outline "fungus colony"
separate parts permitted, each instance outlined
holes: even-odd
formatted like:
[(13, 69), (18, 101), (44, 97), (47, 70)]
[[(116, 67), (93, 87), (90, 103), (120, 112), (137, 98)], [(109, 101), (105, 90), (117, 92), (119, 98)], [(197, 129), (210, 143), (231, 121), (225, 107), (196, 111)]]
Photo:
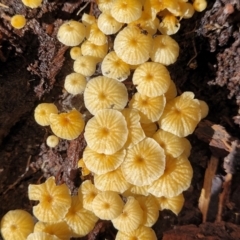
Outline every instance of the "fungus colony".
[[(177, 33), (182, 18), (190, 18), (195, 11), (202, 11), (206, 7), (205, 0), (196, 0), (191, 4), (184, 0), (96, 0), (101, 13), (98, 19), (85, 13), (82, 17), (82, 22), (71, 20), (60, 26), (57, 37), (60, 42), (71, 47), (70, 54), (74, 61), (73, 66), (74, 72), (67, 76), (64, 85), (65, 90), (72, 95), (83, 94), (85, 107), (93, 116), (88, 122), (76, 108), (66, 112), (59, 112), (54, 103), (42, 103), (35, 108), (35, 119), (38, 124), (50, 127), (54, 135), (47, 137), (47, 145), (51, 148), (56, 147), (60, 139), (73, 140), (83, 132), (87, 145), (78, 164), (82, 171), (83, 176), (92, 175), (92, 181), (88, 180), (83, 181), (76, 196), (72, 196), (66, 184), (56, 186), (54, 176), (47, 179), (43, 184), (29, 186), (29, 200), (40, 201), (33, 209), (33, 214), (39, 221), (34, 225), (31, 215), (21, 210), (10, 211), (1, 220), (1, 233), (5, 240), (59, 239), (66, 240), (72, 237), (81, 237), (87, 235), (94, 227), (98, 219), (109, 220), (118, 231), (115, 239), (157, 239), (151, 227), (157, 221), (160, 210), (169, 209), (178, 214), (183, 206), (184, 200), (182, 192), (190, 186), (193, 171), (189, 159), (191, 145), (185, 137), (192, 133), (200, 120), (207, 115), (208, 109), (206, 102), (195, 99), (193, 92), (185, 92), (178, 96), (175, 85), (166, 67), (175, 62), (179, 54), (179, 47), (177, 42), (168, 35)], [(135, 95), (129, 96), (124, 81), (131, 81), (136, 88)], [(42, 1), (21, 0), (25, 5), (31, 8), (38, 7)], [(108, 42), (108, 34), (114, 41), (112, 48)], [(97, 66), (101, 66), (101, 74), (96, 73)], [(20, 28), (21, 24), (17, 22), (16, 26)]]

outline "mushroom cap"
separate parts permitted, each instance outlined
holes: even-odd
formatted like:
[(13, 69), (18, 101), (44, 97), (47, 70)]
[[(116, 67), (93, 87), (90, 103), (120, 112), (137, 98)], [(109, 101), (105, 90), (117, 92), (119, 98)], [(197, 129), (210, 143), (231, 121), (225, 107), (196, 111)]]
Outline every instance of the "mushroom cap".
[(83, 92), (85, 88), (87, 83), (86, 79), (82, 74), (78, 73), (71, 73), (65, 77), (64, 87), (69, 94), (75, 95), (83, 93)]
[(141, 208), (139, 203), (134, 197), (130, 196), (131, 197), (128, 197), (127, 201), (124, 206), (121, 214), (117, 217), (111, 220), (115, 228), (120, 231), (125, 232), (130, 232), (136, 230), (140, 225), (142, 221), (143, 213), (142, 208)]
[(157, 237), (153, 229), (149, 227), (141, 226), (135, 230), (131, 232), (127, 232), (119, 231), (118, 232), (116, 236), (115, 240), (129, 240), (133, 239), (144, 240), (148, 239), (149, 240), (157, 240)]
[(79, 56), (74, 62), (73, 67), (74, 71), (87, 77), (91, 76), (95, 73), (96, 69), (97, 61), (98, 63), (98, 58), (91, 56)]
[(108, 172), (112, 171), (116, 169), (121, 165), (124, 160), (125, 154), (126, 154), (126, 150), (122, 149), (112, 154), (109, 154), (99, 153), (93, 150), (87, 146), (84, 151), (83, 154), (83, 160), (89, 170), (96, 174), (104, 174)]
[(111, 7), (111, 13), (114, 18), (119, 22), (124, 23), (129, 23), (136, 20), (140, 18), (142, 13), (142, 6), (141, 1), (137, 0), (114, 0)]
[(98, 220), (98, 217), (92, 212), (83, 208), (83, 204), (81, 200), (78, 196), (72, 196), (72, 201), (71, 206), (69, 210), (65, 216), (64, 219), (71, 228), (74, 233), (80, 236), (85, 236), (93, 229), (95, 225)]
[(164, 95), (165, 95), (166, 101), (167, 102), (171, 100), (177, 96), (177, 91), (175, 83), (171, 80), (170, 83), (169, 87), (167, 91)]
[(159, 204), (159, 207), (160, 211), (165, 210), (163, 209), (168, 209), (170, 210), (177, 215), (178, 215), (182, 208), (184, 203), (184, 197), (182, 193), (178, 195), (170, 198), (162, 197), (156, 198)]
[(69, 21), (64, 23), (59, 27), (57, 35), (58, 40), (62, 43), (67, 46), (76, 46), (80, 44), (84, 39), (86, 36), (86, 30), (84, 25), (77, 21), (71, 20)]
[(106, 43), (102, 45), (97, 45), (87, 40), (86, 40), (82, 43), (81, 47), (82, 53), (85, 56), (90, 56), (94, 57), (99, 60), (97, 61), (102, 61), (103, 58), (107, 55), (108, 49), (108, 43)]
[(54, 235), (51, 235), (47, 233), (43, 232), (34, 232), (36, 233), (32, 233), (25, 239), (28, 240), (61, 240), (61, 239)]
[(96, 23), (96, 19), (95, 16), (85, 13), (83, 13), (82, 18), (83, 19), (81, 19), (84, 25), (86, 26), (91, 25), (95, 23)]
[(51, 148), (52, 148), (56, 147), (59, 143), (59, 138), (58, 137), (54, 135), (51, 135), (47, 137), (46, 142), (47, 146)]
[(53, 114), (53, 112), (50, 116), (50, 125), (51, 129), (55, 135), (61, 138), (69, 140), (72, 140), (78, 137), (82, 132), (84, 128), (85, 123), (84, 121), (81, 113), (75, 109), (74, 109), (67, 113)]
[(131, 148), (127, 149), (126, 156), (124, 161), (121, 166), (123, 174), (127, 181), (132, 184), (139, 186), (142, 186), (150, 184), (155, 180), (159, 178), (163, 174), (165, 167), (165, 156), (164, 151), (156, 141), (151, 138), (146, 138), (135, 145)]
[(115, 79), (121, 82), (127, 79), (130, 74), (130, 69), (129, 65), (122, 60), (118, 57), (115, 51), (111, 51), (113, 52), (108, 53), (103, 60), (101, 66), (102, 74), (107, 77)]
[(39, 201), (38, 205), (33, 207), (33, 213), (35, 217), (39, 220), (43, 222), (56, 222), (61, 221), (68, 211), (71, 204), (71, 200), (70, 191), (66, 185), (64, 184), (56, 186), (54, 177), (50, 177), (43, 183), (38, 185), (30, 184), (28, 188), (28, 196), (30, 200)]
[(184, 138), (181, 138), (169, 132), (167, 132), (161, 129), (160, 129), (153, 135), (153, 139), (156, 140), (163, 149), (164, 149), (166, 155), (167, 154), (168, 154), (175, 158), (179, 156), (183, 153), (184, 149), (184, 143), (186, 143), (181, 140)]
[(75, 60), (79, 57), (82, 56), (81, 48), (77, 46), (76, 47), (72, 47), (70, 51), (70, 57), (74, 60)]
[(127, 182), (123, 175), (121, 168), (117, 168), (116, 170), (111, 171), (104, 174), (98, 175), (95, 174), (94, 177), (94, 183), (97, 189), (101, 190), (102, 191), (112, 191), (116, 192), (121, 193), (125, 192), (129, 187), (130, 189), (130, 183)]
[(85, 180), (81, 185), (78, 191), (78, 196), (82, 199), (83, 205), (84, 208), (90, 211), (92, 211), (92, 203), (94, 199), (100, 191), (95, 187), (90, 180)]
[(151, 62), (145, 62), (135, 69), (132, 80), (134, 85), (137, 85), (137, 89), (140, 94), (145, 95), (149, 97), (156, 97), (166, 93), (170, 85), (170, 81), (171, 81), (170, 75), (166, 67), (159, 63)]
[(113, 154), (121, 149), (125, 143), (128, 135), (127, 124), (123, 115), (119, 111), (111, 109), (106, 109), (102, 110), (99, 110), (97, 114), (92, 118), (88, 122), (86, 125), (85, 132), (84, 136), (88, 146), (95, 151), (99, 153), (109, 154)]
[(69, 240), (71, 236), (72, 231), (71, 230), (65, 221), (63, 221), (55, 223), (50, 223), (40, 222), (40, 221), (36, 223), (34, 227), (34, 233), (37, 232), (42, 232), (47, 233), (51, 235), (55, 235), (57, 237), (62, 240)]
[(159, 205), (157, 200), (155, 196), (151, 195), (147, 195), (149, 196), (137, 196), (136, 199), (140, 205), (140, 208), (141, 206), (143, 212), (142, 225), (149, 227), (152, 227), (158, 219), (159, 215)]
[(141, 118), (140, 121), (142, 123), (147, 123), (154, 122), (159, 120), (164, 110), (165, 105), (166, 103), (165, 96), (163, 95), (155, 97), (149, 97), (145, 95), (143, 95), (137, 92), (132, 97), (132, 98), (129, 103), (129, 108), (137, 109), (139, 112)]
[(46, 126), (50, 125), (50, 120), (49, 118), (51, 113), (53, 113), (57, 114), (58, 112), (58, 110), (56, 106), (52, 103), (40, 103), (42, 104), (38, 104), (34, 111), (34, 116), (35, 120), (38, 124), (42, 126)]
[(152, 137), (157, 130), (158, 128), (156, 123), (155, 122), (152, 122), (148, 123), (141, 123), (141, 126), (147, 138), (148, 137)]
[(177, 59), (179, 54), (179, 46), (177, 42), (169, 36), (167, 35), (157, 35), (153, 40), (152, 48), (150, 54), (151, 59), (152, 61), (160, 63), (167, 66), (174, 63)]
[(23, 28), (26, 24), (26, 19), (24, 15), (21, 15), (17, 14), (12, 17), (10, 22), (13, 27), (17, 29), (19, 29)]
[[(140, 186), (132, 185), (130, 189), (130, 191), (129, 195), (141, 195), (145, 196), (149, 195), (148, 188), (149, 186), (148, 185)], [(128, 192), (123, 193), (125, 194)]]
[(103, 12), (99, 15), (97, 23), (100, 30), (107, 35), (115, 34), (116, 33), (122, 28), (123, 24), (117, 21), (111, 14), (109, 10)]
[(109, 108), (115, 109), (122, 110), (126, 105), (128, 101), (128, 94), (126, 86), (118, 81), (114, 79), (109, 78), (102, 76), (97, 76), (99, 77), (92, 78), (87, 84), (86, 88), (84, 92), (84, 102), (86, 107), (89, 111), (91, 114), (95, 115), (99, 110), (106, 109), (111, 109)]
[(184, 191), (190, 186), (192, 177), (193, 175), (193, 171), (190, 163), (188, 159), (183, 155), (180, 156), (176, 159), (168, 155), (166, 159), (166, 166), (163, 175), (152, 183), (148, 190), (150, 193), (157, 197), (161, 197), (163, 196), (168, 198), (173, 197), (178, 195)]
[(193, 5), (194, 10), (198, 12), (201, 12), (205, 10), (207, 6), (207, 1), (205, 0), (194, 0)]
[(180, 28), (180, 24), (179, 21), (174, 14), (170, 13), (167, 13), (162, 16), (162, 20), (159, 25), (158, 28), (159, 31), (164, 35), (172, 35), (176, 33)]
[(205, 118), (208, 114), (209, 110), (209, 108), (206, 102), (201, 100), (198, 100), (200, 104), (201, 112), (201, 119)]
[(141, 126), (140, 121), (140, 116), (137, 109), (126, 108), (121, 111), (127, 123), (128, 131), (128, 138), (124, 146), (126, 148), (132, 147), (135, 143), (136, 144), (141, 141), (145, 138), (145, 134)]
[(194, 94), (188, 94), (192, 92), (185, 92), (180, 96), (175, 98), (167, 103), (165, 107), (164, 111), (158, 123), (162, 129), (166, 131), (176, 135), (180, 137), (184, 137), (192, 133), (201, 119), (201, 110), (199, 102), (197, 99), (192, 99), (194, 98)]
[(100, 11), (103, 12), (110, 10), (111, 10), (113, 2), (112, 0), (96, 0), (96, 2)]
[(1, 222), (0, 228), (1, 230), (1, 236), (6, 240), (25, 240), (30, 233), (33, 232), (34, 226), (34, 221), (32, 215), (31, 215), (27, 212), (23, 210), (17, 209), (18, 210), (13, 210), (9, 211), (2, 217)]
[(181, 13), (180, 16), (181, 17), (185, 19), (191, 18), (193, 15), (195, 11), (193, 5), (191, 3), (185, 2), (179, 2), (180, 8)]
[(86, 176), (90, 174), (91, 172), (86, 166), (83, 160), (84, 159), (80, 159), (78, 162), (78, 168), (81, 168), (81, 172), (82, 176)]
[(149, 34), (145, 35), (138, 27), (132, 26), (128, 26), (119, 32), (114, 41), (114, 49), (117, 55), (125, 62), (129, 64), (134, 65), (141, 64), (145, 62), (149, 59), (149, 55), (152, 47), (152, 39), (150, 35)]
[(87, 40), (91, 42), (96, 45), (105, 45), (103, 44), (107, 43), (107, 38), (105, 34), (100, 30), (97, 24), (98, 23), (94, 23), (92, 24), (87, 26), (86, 29), (86, 36)]
[(187, 138), (182, 138), (182, 141), (184, 146), (184, 150), (182, 154), (186, 154), (184, 155), (188, 158), (190, 156), (192, 147), (191, 144)]
[(23, 4), (28, 7), (32, 8), (36, 8), (40, 6), (42, 4), (42, 0), (22, 0)]
[(92, 207), (94, 214), (96, 214), (100, 219), (105, 220), (110, 220), (115, 218), (119, 216), (121, 213), (122, 212), (124, 203), (123, 202), (121, 198), (118, 194), (118, 193), (110, 191), (106, 191), (98, 194), (94, 199), (92, 203)]

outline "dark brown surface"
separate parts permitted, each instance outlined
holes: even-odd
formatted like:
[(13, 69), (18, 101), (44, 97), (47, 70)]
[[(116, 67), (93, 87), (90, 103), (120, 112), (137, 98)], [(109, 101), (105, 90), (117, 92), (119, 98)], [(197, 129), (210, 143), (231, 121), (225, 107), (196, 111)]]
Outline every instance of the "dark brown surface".
[[(80, 96), (74, 98), (62, 93), (63, 80), (66, 75), (71, 72), (73, 62), (69, 57), (69, 50), (56, 40), (56, 32), (59, 25), (66, 19), (81, 19), (77, 12), (86, 3), (78, 0), (64, 1), (44, 1), (43, 7), (35, 10), (27, 9), (17, 0), (1, 1), (8, 5), (9, 9), (0, 8), (0, 101), (0, 219), (8, 210), (21, 208), (31, 212), (31, 203), (27, 197), (27, 188), (29, 183), (38, 183), (44, 181), (42, 177), (52, 175), (59, 176), (59, 181), (65, 181), (74, 189), (73, 179), (77, 179), (79, 173), (75, 171), (76, 165), (76, 159), (81, 157), (82, 150), (85, 145), (82, 136), (72, 142), (62, 141), (57, 149), (49, 150), (43, 143), (51, 130), (39, 126), (34, 122), (33, 115), (34, 109), (39, 102), (54, 102), (65, 111), (73, 106), (84, 111)], [(194, 91), (196, 98), (207, 101), (210, 111), (206, 119), (224, 128), (228, 134), (235, 138), (239, 136), (239, 126), (234, 124), (239, 122), (239, 78), (240, 67), (239, 62), (240, 50), (238, 25), (240, 21), (240, 9), (238, 0), (215, 0), (209, 1), (207, 12), (196, 13), (192, 19), (181, 21), (181, 29), (174, 37), (180, 45), (181, 50), (178, 62), (169, 67), (170, 74), (177, 86), (179, 94), (185, 91)], [(203, 184), (205, 170), (212, 153), (208, 142), (194, 134), (189, 137), (193, 147), (190, 159), (194, 170), (194, 174), (191, 187), (184, 194), (186, 200), (183, 208), (178, 217), (166, 210), (160, 213), (160, 218), (153, 227), (159, 239), (218, 239), (239, 239), (239, 226), (235, 225), (240, 223), (239, 216), (240, 212), (239, 161), (238, 156), (233, 155), (238, 164), (234, 165), (234, 171), (228, 201), (223, 208), (222, 222), (201, 224), (202, 216), (198, 206), (198, 201)], [(89, 239), (114, 239), (115, 232), (110, 223), (100, 222), (89, 236)], [(13, 30), (5, 18), (19, 12), (27, 16), (28, 24), (23, 30)], [(225, 175), (223, 156), (219, 156), (219, 163), (216, 179), (222, 179)], [(81, 183), (75, 181), (75, 186)], [(231, 145), (230, 138), (227, 143)], [(89, 11), (89, 6), (84, 10)]]

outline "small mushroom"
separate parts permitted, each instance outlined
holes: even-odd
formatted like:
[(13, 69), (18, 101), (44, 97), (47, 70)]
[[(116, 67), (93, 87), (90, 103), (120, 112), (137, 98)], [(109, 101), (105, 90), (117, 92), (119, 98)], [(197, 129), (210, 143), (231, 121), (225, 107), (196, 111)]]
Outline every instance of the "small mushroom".
[(32, 8), (36, 8), (41, 6), (42, 2), (42, 0), (22, 0), (22, 3), (26, 6)]
[(72, 47), (70, 51), (70, 55), (73, 60), (75, 60), (79, 57), (82, 56), (81, 48), (77, 46), (76, 47)]
[(100, 30), (97, 24), (98, 23), (93, 23), (93, 24), (86, 26), (86, 36), (87, 40), (91, 42), (96, 45), (105, 45), (103, 44), (107, 43), (107, 38), (105, 34)]
[(61, 239), (54, 235), (49, 234), (44, 232), (34, 232), (36, 233), (32, 233), (25, 239), (28, 240), (61, 240)]
[(26, 24), (26, 20), (25, 16), (17, 14), (15, 15), (11, 18), (10, 22), (12, 26), (13, 27), (17, 29), (19, 29), (23, 28)]
[(54, 135), (51, 135), (47, 137), (46, 142), (47, 146), (51, 148), (55, 148), (59, 143), (59, 138), (58, 137)]

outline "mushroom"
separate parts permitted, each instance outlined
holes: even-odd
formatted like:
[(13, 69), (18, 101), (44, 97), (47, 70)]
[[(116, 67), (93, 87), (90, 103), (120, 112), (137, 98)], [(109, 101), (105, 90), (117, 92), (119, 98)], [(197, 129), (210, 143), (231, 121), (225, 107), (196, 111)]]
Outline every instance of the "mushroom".
[(70, 20), (70, 21), (63, 23), (59, 28), (57, 33), (57, 37), (60, 42), (67, 46), (76, 46), (80, 44), (84, 39), (86, 36), (86, 30), (84, 25), (78, 21)]
[(114, 41), (114, 49), (119, 58), (120, 58), (125, 62), (129, 64), (134, 65), (141, 64), (145, 62), (149, 59), (149, 55), (152, 47), (152, 39), (150, 35), (143, 32), (138, 27), (132, 26), (128, 26), (119, 32)]
[(102, 76), (97, 76), (99, 77), (92, 78), (87, 84), (86, 88), (84, 92), (84, 102), (86, 107), (89, 111), (91, 114), (95, 115), (99, 110), (104, 109), (115, 109), (122, 110), (126, 105), (128, 101), (128, 94), (126, 86), (118, 81), (117, 80)]
[(87, 26), (86, 29), (86, 36), (87, 40), (91, 42), (96, 45), (105, 45), (103, 44), (107, 43), (107, 38), (105, 34), (100, 30), (97, 24), (98, 23), (94, 23), (92, 24)]
[(47, 233), (43, 232), (35, 232), (37, 233), (32, 233), (25, 239), (28, 240), (61, 240), (61, 239), (54, 235), (51, 235)]
[(85, 163), (82, 158), (78, 161), (78, 168), (81, 168), (81, 172), (82, 176), (86, 176), (90, 174), (92, 172), (86, 167)]
[(120, 231), (125, 232), (130, 232), (136, 230), (140, 225), (142, 221), (143, 213), (142, 208), (141, 208), (139, 203), (138, 202), (134, 197), (130, 196), (127, 199), (127, 201), (124, 206), (122, 210), (122, 213), (117, 217), (111, 220), (115, 228)]
[(2, 237), (6, 240), (25, 240), (29, 234), (33, 232), (34, 226), (34, 221), (32, 216), (27, 212), (23, 210), (17, 209), (18, 210), (13, 210), (9, 211), (2, 217), (0, 226), (1, 232)]
[(175, 83), (171, 80), (170, 79), (170, 84), (168, 89), (166, 93), (165, 91), (165, 95), (164, 93), (166, 99), (166, 103), (167, 102), (171, 100), (177, 96), (177, 91)]
[(121, 165), (124, 160), (125, 155), (127, 150), (121, 149), (113, 154), (109, 154), (99, 153), (93, 150), (87, 146), (84, 151), (83, 154), (83, 160), (89, 170), (96, 174), (104, 174), (108, 172), (112, 171), (116, 169)]
[(53, 114), (55, 113), (50, 114), (50, 125), (51, 129), (55, 135), (61, 138), (69, 140), (72, 140), (78, 137), (82, 132), (84, 128), (85, 123), (84, 121), (81, 113), (75, 109), (74, 109), (67, 113)]
[(54, 135), (51, 135), (47, 137), (46, 142), (47, 146), (51, 148), (55, 148), (59, 143), (59, 138), (58, 137)]
[(98, 217), (92, 212), (83, 208), (83, 203), (81, 199), (77, 196), (72, 196), (71, 199), (71, 206), (64, 218), (64, 219), (71, 228), (74, 233), (81, 237), (85, 236), (93, 229), (95, 225), (98, 220)]
[(58, 112), (58, 110), (56, 106), (52, 103), (40, 103), (42, 104), (38, 104), (34, 111), (34, 116), (35, 120), (38, 124), (42, 126), (46, 126), (50, 125), (50, 114), (53, 113), (57, 114)]
[(159, 25), (158, 28), (159, 31), (164, 35), (172, 35), (176, 33), (180, 28), (180, 24), (179, 21), (174, 14), (167, 12), (165, 12), (161, 14), (162, 20)]
[(23, 4), (28, 7), (32, 8), (36, 8), (40, 6), (41, 6), (42, 2), (42, 0), (22, 0)]
[(72, 47), (70, 51), (70, 57), (74, 60), (75, 60), (79, 57), (82, 56), (81, 48), (77, 46), (76, 47)]
[(111, 10), (113, 1), (111, 0), (96, 0), (96, 2), (100, 11), (103, 12), (110, 10)]
[(194, 0), (193, 3), (193, 7), (195, 11), (200, 12), (204, 11), (206, 9), (207, 5), (207, 1), (205, 0)]
[(26, 24), (26, 20), (25, 16), (17, 14), (15, 15), (11, 18), (10, 22), (12, 26), (13, 27), (17, 29), (19, 29), (23, 28)]
[(73, 95), (82, 94), (85, 89), (87, 83), (86, 79), (82, 74), (78, 73), (71, 73), (65, 77), (64, 86), (65, 90), (69, 93)]
[(44, 183), (36, 185), (31, 183), (28, 188), (28, 196), (30, 200), (39, 201), (38, 205), (33, 207), (33, 213), (35, 217), (39, 220), (43, 222), (57, 222), (62, 220), (68, 211), (71, 204), (71, 200), (70, 191), (66, 185), (67, 184), (61, 184), (63, 185), (56, 186), (54, 177), (49, 177)]
[(132, 184), (139, 186), (142, 186), (150, 184), (155, 180), (159, 178), (164, 172), (165, 166), (165, 157), (164, 150), (160, 146), (154, 139), (150, 138), (146, 138), (140, 142), (136, 144), (131, 148), (127, 149), (126, 156), (124, 161), (121, 166), (123, 174), (127, 181)]
[(125, 143), (128, 135), (127, 124), (123, 115), (119, 111), (111, 109), (104, 109), (98, 111), (96, 115), (87, 122), (84, 135), (86, 141), (89, 147), (95, 151), (99, 153), (109, 154), (113, 154), (121, 149)]
[(95, 72), (96, 71), (96, 67), (98, 60), (98, 58), (91, 56), (79, 56), (74, 62), (73, 67), (74, 71), (78, 73), (84, 75), (82, 76), (88, 77), (92, 76)]
[(95, 16), (87, 14), (88, 13), (83, 13), (82, 18), (83, 19), (81, 19), (84, 25), (87, 26), (91, 25), (95, 23), (96, 23), (96, 19)]
[(110, 191), (106, 191), (98, 194), (94, 199), (92, 203), (92, 207), (94, 214), (96, 214), (100, 219), (105, 220), (111, 220), (117, 217), (121, 214), (123, 207), (124, 204), (121, 198), (118, 194), (118, 193)]
[(156, 123), (155, 122), (152, 122), (148, 123), (141, 123), (141, 126), (147, 138), (148, 137), (152, 137), (157, 130), (158, 128)]
[(137, 89), (140, 94), (145, 95), (149, 97), (156, 97), (166, 93), (170, 85), (170, 81), (171, 81), (170, 75), (166, 67), (159, 63), (151, 62), (147, 62), (142, 64), (138, 67), (136, 69), (134, 72), (132, 80), (134, 85), (137, 85)]

